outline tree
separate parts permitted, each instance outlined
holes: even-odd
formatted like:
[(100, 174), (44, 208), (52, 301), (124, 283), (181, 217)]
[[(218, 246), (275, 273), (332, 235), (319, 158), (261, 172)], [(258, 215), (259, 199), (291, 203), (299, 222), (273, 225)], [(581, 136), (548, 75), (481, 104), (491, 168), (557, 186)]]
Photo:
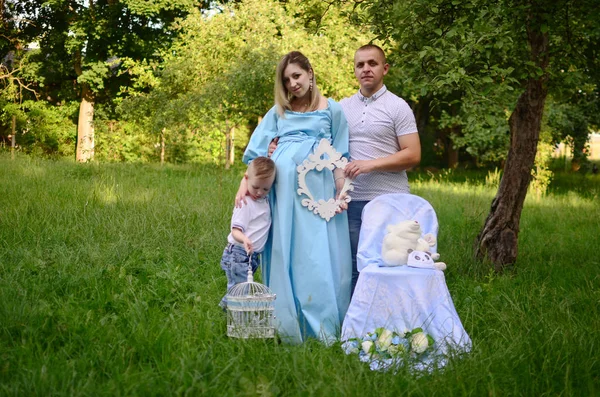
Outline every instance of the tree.
[(501, 182), (482, 230), (477, 238), (476, 253), (478, 257), (488, 257), (494, 265), (496, 271), (501, 271), (505, 265), (514, 263), (517, 257), (518, 238), (520, 218), (531, 175), (537, 149), (544, 107), (547, 94), (547, 86), (549, 58), (549, 48), (548, 19), (550, 10), (543, 2), (533, 1), (522, 8), (526, 15), (525, 24), (531, 61), (540, 72), (528, 77), (524, 92), (520, 95), (514, 110), (509, 119), (511, 134), (511, 143)]
[[(600, 125), (600, 88), (589, 75), (570, 73), (565, 82), (553, 94), (547, 107), (548, 125), (551, 129), (552, 141), (555, 144), (562, 142), (568, 143), (572, 151), (571, 170), (576, 171), (587, 162), (587, 156), (586, 147), (591, 129), (597, 129)], [(598, 67), (590, 65), (590, 69)]]
[[(535, 157), (545, 102), (549, 86), (559, 80), (556, 75), (566, 70), (570, 73), (582, 74), (594, 79), (598, 76), (597, 68), (589, 69), (592, 64), (597, 63), (600, 40), (600, 30), (596, 27), (599, 14), (597, 3), (584, 1), (563, 1), (552, 3), (531, 0), (516, 3), (524, 12), (530, 60), (536, 70), (528, 76), (525, 87), (509, 120), (511, 132), (511, 145), (501, 183), (484, 226), (477, 239), (477, 257), (488, 257), (492, 262), (496, 271), (500, 271), (507, 265), (514, 263), (517, 257), (518, 238), (520, 217)], [(597, 88), (598, 82), (597, 78), (594, 83)]]
[(356, 22), (363, 25), (372, 24), (375, 34), (384, 42), (389, 50), (389, 62), (392, 66), (386, 82), (390, 89), (407, 99), (413, 108), (420, 132), (425, 133), (427, 128), (436, 134), (438, 142), (446, 149), (448, 166), (457, 166), (459, 148), (464, 148), (481, 164), (497, 163), (505, 159), (508, 142), (507, 112), (516, 100), (515, 87), (520, 86), (515, 76), (520, 70), (505, 53), (513, 47), (509, 27), (505, 26), (505, 17), (499, 8), (484, 1), (421, 1), (396, 2), (390, 7), (389, 2), (377, 1), (367, 1), (359, 4), (368, 10), (367, 19), (358, 18)]
[(45, 65), (40, 71), (39, 81), (50, 101), (55, 103), (77, 97), (80, 102), (77, 138), (77, 161), (86, 161), (92, 158), (94, 153), (94, 107), (99, 102), (109, 103), (119, 91), (121, 86), (126, 86), (130, 78), (127, 74), (119, 74), (122, 59), (126, 57), (137, 59), (155, 59), (158, 49), (167, 47), (174, 36), (171, 26), (176, 19), (185, 16), (194, 5), (194, 0), (178, 0), (174, 1), (156, 0), (48, 0), (6, 0), (10, 3), (15, 3), (14, 10), (22, 20), (29, 22), (21, 28), (26, 36), (39, 42), (40, 49), (37, 61)]
[[(480, 0), (411, 0), (393, 3), (391, 7), (387, 1), (367, 0), (359, 4), (369, 10), (370, 20), (378, 36), (389, 43), (400, 54), (399, 59), (405, 60), (411, 76), (403, 81), (417, 81), (412, 87), (421, 87), (421, 97), (428, 93), (450, 106), (458, 106), (458, 112), (447, 114), (446, 119), (450, 124), (463, 126), (461, 133), (479, 117), (487, 117), (490, 113), (473, 114), (479, 103), (487, 104), (488, 109), (495, 107), (497, 116), (512, 107), (508, 121), (510, 141), (502, 179), (488, 216), (476, 242), (476, 256), (489, 258), (497, 272), (516, 261), (520, 216), (530, 180), (536, 152), (544, 106), (549, 90), (561, 86), (558, 72), (569, 75), (582, 74), (597, 88), (597, 59), (599, 31), (597, 24), (599, 10), (595, 1), (579, 1), (499, 0), (493, 3)], [(494, 139), (498, 131), (481, 124), (479, 134)], [(511, 95), (511, 91), (520, 92), (518, 98)]]
[[(294, 49), (302, 50), (311, 60), (316, 71), (319, 86), (324, 95), (341, 98), (355, 91), (351, 60), (355, 49), (367, 40), (360, 29), (346, 26), (346, 18), (338, 8), (322, 9), (319, 1), (272, 1), (246, 0), (222, 8), (222, 12), (210, 16), (196, 11), (180, 23), (181, 34), (165, 56), (166, 62), (151, 72), (149, 67), (136, 69), (141, 81), (149, 82), (146, 89), (128, 99), (121, 108), (128, 120), (143, 120), (145, 128), (157, 136), (165, 131), (171, 148), (175, 148), (174, 141), (182, 138), (188, 142), (187, 152), (200, 146), (210, 159), (218, 161), (225, 134), (232, 128), (251, 129), (273, 104), (273, 81), (276, 65), (282, 55)], [(189, 160), (192, 155), (186, 156), (180, 151), (179, 158)], [(153, 116), (141, 118), (144, 114)], [(306, 12), (307, 6), (312, 12)]]

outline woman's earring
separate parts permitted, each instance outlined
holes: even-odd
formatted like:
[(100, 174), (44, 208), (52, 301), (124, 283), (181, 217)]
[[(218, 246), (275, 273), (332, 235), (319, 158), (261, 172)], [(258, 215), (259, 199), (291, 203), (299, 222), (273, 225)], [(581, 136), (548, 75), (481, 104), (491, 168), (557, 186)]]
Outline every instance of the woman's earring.
[(311, 78), (309, 85), (309, 90), (312, 94), (313, 86), (313, 81)]

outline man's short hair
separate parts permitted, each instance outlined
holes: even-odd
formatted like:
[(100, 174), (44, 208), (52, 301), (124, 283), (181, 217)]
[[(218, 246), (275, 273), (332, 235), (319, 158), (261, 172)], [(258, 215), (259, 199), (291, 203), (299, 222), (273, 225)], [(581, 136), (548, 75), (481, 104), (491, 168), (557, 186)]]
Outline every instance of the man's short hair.
[(356, 52), (362, 51), (363, 50), (367, 50), (374, 49), (378, 51), (381, 55), (383, 59), (383, 62), (385, 65), (386, 61), (386, 57), (384, 52), (381, 47), (378, 46), (374, 44), (366, 44), (357, 49)]
[(259, 179), (267, 179), (271, 177), (275, 174), (276, 169), (275, 164), (270, 158), (261, 156), (256, 158), (250, 163), (249, 168), (252, 172), (255, 177)]

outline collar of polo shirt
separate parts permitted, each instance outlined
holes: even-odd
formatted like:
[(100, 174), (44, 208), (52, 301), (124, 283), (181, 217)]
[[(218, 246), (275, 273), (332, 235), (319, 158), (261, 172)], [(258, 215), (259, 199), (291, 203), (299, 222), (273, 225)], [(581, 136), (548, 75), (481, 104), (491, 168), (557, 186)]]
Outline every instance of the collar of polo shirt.
[(379, 90), (370, 97), (366, 97), (361, 93), (359, 88), (358, 95), (359, 99), (364, 102), (369, 101), (369, 100), (374, 101), (378, 99), (380, 97), (387, 92), (387, 88), (384, 84)]

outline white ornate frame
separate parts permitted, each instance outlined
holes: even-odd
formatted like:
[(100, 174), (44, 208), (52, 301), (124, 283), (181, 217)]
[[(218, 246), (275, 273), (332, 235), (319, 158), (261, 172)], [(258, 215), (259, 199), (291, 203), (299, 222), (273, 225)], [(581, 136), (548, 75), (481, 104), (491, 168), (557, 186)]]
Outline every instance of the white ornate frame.
[(332, 171), (336, 168), (344, 169), (349, 161), (333, 148), (327, 139), (322, 139), (319, 144), (314, 153), (309, 156), (302, 164), (297, 167), (298, 177), (298, 195), (305, 195), (308, 197), (301, 200), (301, 204), (317, 214), (328, 222), (336, 213), (342, 203), (349, 203), (351, 199), (347, 192), (353, 190), (352, 181), (350, 178), (345, 178), (343, 187), (339, 195), (340, 199), (336, 200), (332, 197), (326, 201), (322, 199), (315, 201), (313, 196), (306, 185), (306, 174), (313, 170), (320, 171), (327, 169)]

